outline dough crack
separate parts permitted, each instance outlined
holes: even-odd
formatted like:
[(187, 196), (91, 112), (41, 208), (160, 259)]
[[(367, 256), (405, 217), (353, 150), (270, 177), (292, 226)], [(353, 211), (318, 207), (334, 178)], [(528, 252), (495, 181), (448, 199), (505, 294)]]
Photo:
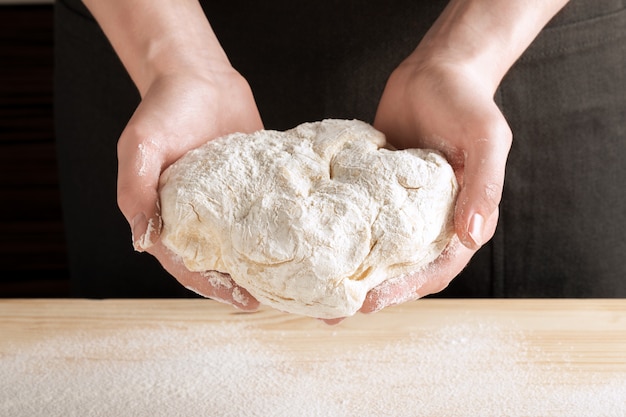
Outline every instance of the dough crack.
[(196, 209), (193, 203), (188, 203), (196, 217), (198, 222), (201, 223), (202, 223), (202, 219), (200, 215)]

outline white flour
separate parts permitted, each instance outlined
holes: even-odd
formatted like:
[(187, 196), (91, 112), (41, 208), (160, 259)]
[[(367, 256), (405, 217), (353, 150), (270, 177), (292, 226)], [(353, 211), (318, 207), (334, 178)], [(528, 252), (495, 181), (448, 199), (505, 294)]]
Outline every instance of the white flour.
[[(55, 338), (12, 354), (0, 356), (0, 417), (39, 416), (290, 416), (473, 416), (564, 416), (626, 416), (626, 374), (589, 374), (579, 383), (581, 369), (562, 354), (547, 353), (530, 346), (523, 334), (489, 325), (468, 323), (444, 327), (427, 337), (410, 334), (400, 340), (370, 343), (366, 334), (351, 334), (350, 343), (343, 343), (344, 332), (341, 327), (328, 327), (328, 338), (333, 342), (326, 345), (305, 332), (297, 333), (297, 337), (311, 338), (309, 355), (320, 355), (321, 361), (307, 360), (307, 353), (290, 351), (284, 341), (293, 336), (290, 332), (271, 332), (247, 327), (241, 323), (205, 324), (195, 322), (166, 328), (123, 330), (98, 339), (78, 334)], [(360, 344), (354, 342), (354, 336), (362, 337)]]

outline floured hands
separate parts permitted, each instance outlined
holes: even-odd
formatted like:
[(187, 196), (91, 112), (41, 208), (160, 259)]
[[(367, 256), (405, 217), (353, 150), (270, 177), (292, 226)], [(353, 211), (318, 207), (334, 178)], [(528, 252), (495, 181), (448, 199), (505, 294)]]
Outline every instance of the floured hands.
[(391, 143), (400, 148), (417, 147), (437, 149), (445, 154), (455, 171), (460, 187), (454, 219), (457, 236), (444, 253), (428, 267), (412, 276), (383, 283), (368, 294), (361, 311), (369, 312), (440, 291), (462, 270), (476, 251), (493, 236), (498, 218), (498, 210), (503, 188), (505, 166), (513, 135), (493, 99), (496, 90), (505, 74), (553, 16), (566, 4), (568, 0), (552, 0), (531, 4), (522, 0), (451, 0), (415, 50), (391, 75), (380, 102), (374, 125), (386, 134)]
[(186, 287), (202, 295), (232, 304), (244, 310), (256, 309), (258, 302), (244, 289), (239, 287), (227, 278), (219, 281), (207, 279), (203, 274), (189, 272), (180, 261), (159, 242), (159, 235), (161, 227), (158, 198), (158, 183), (162, 170), (178, 159), (185, 153), (213, 138), (236, 131), (251, 132), (262, 128), (262, 122), (247, 83), (234, 69), (217, 74), (211, 79), (186, 76), (172, 76), (157, 80), (148, 90), (120, 138), (118, 145), (119, 170), (118, 175), (118, 204), (132, 228), (133, 242), (136, 250), (149, 252), (156, 257), (167, 271)]
[(471, 67), (442, 62), (422, 62), (419, 56), (410, 56), (391, 76), (381, 99), (375, 121), (375, 127), (384, 132), (392, 144), (399, 148), (427, 148), (439, 150), (445, 155), (455, 171), (460, 187), (454, 215), (456, 237), (442, 255), (428, 267), (413, 276), (400, 278), (383, 283), (369, 293), (361, 311), (372, 312), (390, 305), (396, 304), (441, 291), (465, 266), (476, 251), (493, 236), (498, 218), (498, 208), (503, 186), (505, 165), (512, 138), (508, 125), (493, 100), (493, 90)]
[(142, 101), (120, 137), (118, 144), (118, 203), (132, 230), (134, 247), (138, 250), (150, 252), (184, 286), (202, 295), (220, 300), (248, 310), (255, 309), (259, 304), (248, 292), (225, 279), (216, 281), (197, 273), (191, 273), (158, 241), (161, 227), (158, 200), (158, 183), (162, 171), (188, 151), (210, 140), (228, 133), (257, 131), (263, 127), (251, 90), (246, 80), (234, 70), (198, 2), (171, 2), (147, 0), (110, 0), (105, 2), (94, 0), (83, 0), (110, 41), (140, 93)]

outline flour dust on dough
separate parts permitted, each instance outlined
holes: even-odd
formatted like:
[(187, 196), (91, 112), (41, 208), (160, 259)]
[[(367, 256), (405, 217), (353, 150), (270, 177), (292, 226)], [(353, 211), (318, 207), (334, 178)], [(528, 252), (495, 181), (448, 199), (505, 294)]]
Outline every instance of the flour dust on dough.
[(187, 268), (193, 271), (217, 271), (226, 274), (261, 302), (283, 311), (327, 319), (353, 315), (359, 310), (368, 291), (387, 279), (415, 272), (435, 259), (448, 244), (453, 235), (453, 215), (457, 186), (453, 171), (443, 156), (433, 151), (417, 149), (387, 150), (384, 135), (362, 121), (329, 119), (318, 122), (305, 123), (285, 132), (264, 130), (251, 134), (236, 133), (216, 139), (188, 153), (166, 170), (161, 177), (160, 192), (163, 226), (161, 238), (165, 246), (181, 257)]

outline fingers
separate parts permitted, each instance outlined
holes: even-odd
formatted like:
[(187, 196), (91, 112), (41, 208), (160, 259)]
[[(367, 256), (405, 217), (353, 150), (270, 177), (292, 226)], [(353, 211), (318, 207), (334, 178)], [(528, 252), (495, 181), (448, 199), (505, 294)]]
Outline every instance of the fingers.
[(461, 188), (455, 210), (455, 227), (457, 235), (442, 254), (432, 263), (415, 274), (393, 278), (383, 283), (369, 292), (360, 311), (364, 313), (375, 312), (389, 306), (399, 304), (441, 291), (461, 272), (474, 254), (495, 232), (499, 214), (498, 208), (502, 193), (506, 161), (512, 140), (511, 132), (503, 118), (485, 126), (491, 126), (491, 131), (485, 137), (490, 138), (471, 141), (463, 152), (464, 158), (455, 168), (459, 173)]
[[(367, 295), (360, 312), (365, 313), (373, 313), (387, 307), (399, 304), (439, 292), (446, 288), (449, 284), (466, 266), (476, 251), (467, 247), (455, 236), (448, 246), (436, 260), (414, 274), (393, 278), (384, 282), (370, 291)], [(498, 209), (485, 221), (485, 230), (492, 235), (495, 230), (498, 219)]]
[(231, 305), (245, 311), (253, 311), (258, 308), (259, 302), (245, 289), (234, 282), (228, 274), (223, 274), (216, 271), (208, 271), (200, 273), (192, 273), (185, 271), (176, 276), (178, 281), (190, 290), (202, 296), (227, 304)]
[(160, 157), (161, 153), (156, 150), (157, 145), (153, 142), (140, 140), (141, 136), (133, 130), (133, 124), (129, 123), (118, 143), (118, 204), (122, 212), (131, 226), (133, 246), (138, 251), (144, 251), (152, 246), (158, 239), (162, 227), (158, 199), (158, 185), (162, 164)]
[(413, 274), (396, 277), (383, 282), (368, 293), (360, 311), (364, 313), (371, 313), (376, 312), (384, 308), (420, 298), (430, 294), (438, 292), (446, 288), (451, 280), (465, 267), (475, 252), (461, 244), (456, 235), (447, 247), (435, 261)]
[(186, 288), (202, 296), (221, 302), (232, 305), (244, 311), (254, 311), (259, 307), (259, 302), (245, 289), (236, 284), (228, 274), (223, 274), (216, 271), (194, 272), (189, 271), (184, 265), (181, 260), (166, 248), (161, 242), (158, 242), (148, 249), (149, 253), (158, 258), (164, 268), (180, 282)]
[(462, 185), (457, 200), (455, 211), (455, 229), (461, 241), (466, 247), (476, 250), (492, 237), (495, 229), (488, 227), (488, 221), (497, 210), (501, 199), (504, 181), (506, 160), (510, 149), (512, 138), (511, 131), (501, 116), (487, 126), (491, 127), (484, 138), (474, 139), (464, 151), (464, 163), (462, 177)]

